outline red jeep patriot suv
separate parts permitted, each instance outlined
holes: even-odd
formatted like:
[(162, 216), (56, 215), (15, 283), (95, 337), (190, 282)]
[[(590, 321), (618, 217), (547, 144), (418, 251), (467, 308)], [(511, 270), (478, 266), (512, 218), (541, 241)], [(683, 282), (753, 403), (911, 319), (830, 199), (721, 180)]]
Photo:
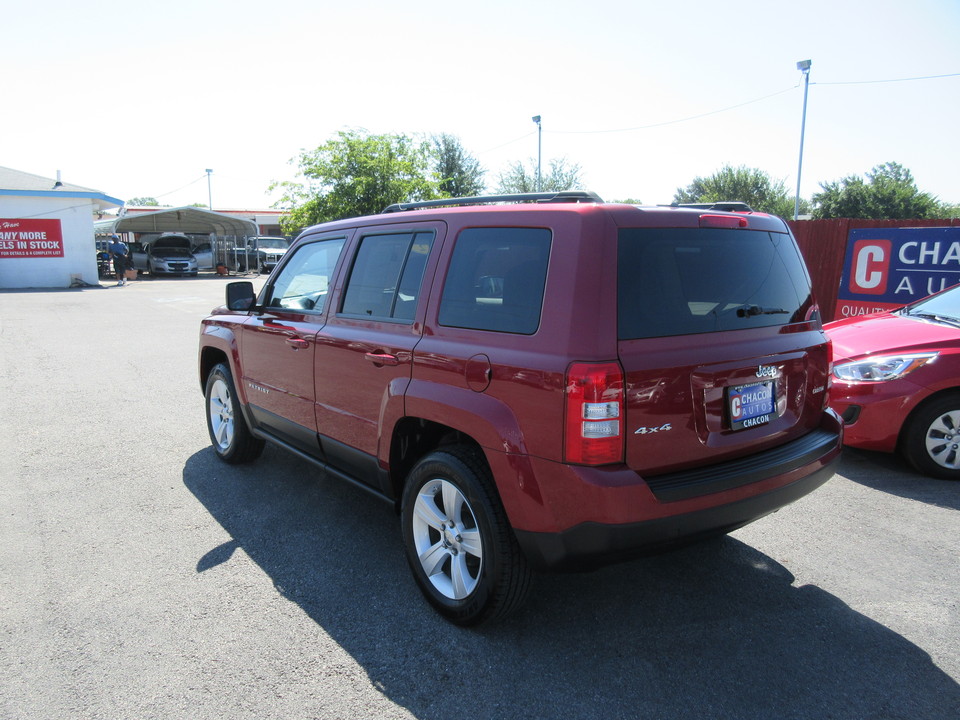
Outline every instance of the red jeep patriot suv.
[(826, 405), (830, 355), (803, 260), (785, 222), (771, 215), (711, 209), (607, 204), (588, 192), (442, 200), (392, 206), (379, 215), (321, 224), (303, 232), (256, 297), (249, 281), (229, 284), (226, 304), (202, 322), (199, 368), (212, 447), (226, 463), (255, 460), (268, 440), (397, 505), (409, 566), (427, 601), (450, 620), (464, 626), (502, 617), (519, 606), (529, 589), (532, 568), (590, 567), (743, 526), (812, 491), (830, 477), (841, 448), (842, 422)]

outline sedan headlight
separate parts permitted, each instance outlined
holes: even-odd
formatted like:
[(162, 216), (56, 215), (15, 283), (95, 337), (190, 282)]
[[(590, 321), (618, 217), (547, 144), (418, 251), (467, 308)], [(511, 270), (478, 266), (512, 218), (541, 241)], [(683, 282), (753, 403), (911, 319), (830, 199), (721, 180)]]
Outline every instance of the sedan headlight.
[(833, 376), (839, 380), (849, 382), (882, 382), (901, 378), (916, 369), (932, 361), (937, 357), (938, 353), (918, 353), (870, 357), (861, 360), (834, 365)]

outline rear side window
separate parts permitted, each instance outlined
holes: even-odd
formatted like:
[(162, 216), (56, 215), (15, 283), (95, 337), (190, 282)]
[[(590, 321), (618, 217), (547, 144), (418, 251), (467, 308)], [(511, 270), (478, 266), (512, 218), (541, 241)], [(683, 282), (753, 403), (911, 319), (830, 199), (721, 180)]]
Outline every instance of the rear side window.
[(341, 313), (348, 315), (411, 322), (413, 321), (425, 269), (434, 238), (433, 232), (400, 233), (366, 236), (361, 240), (346, 288)]
[(551, 241), (551, 231), (540, 228), (470, 228), (460, 233), (454, 249), (439, 309), (439, 324), (446, 326), (520, 334), (534, 334), (539, 326)]
[(688, 228), (680, 229), (651, 229), (621, 229), (618, 246), (618, 326), (620, 340), (715, 332), (755, 327), (780, 325), (803, 320), (812, 303), (807, 275), (796, 248), (787, 235), (756, 231)]

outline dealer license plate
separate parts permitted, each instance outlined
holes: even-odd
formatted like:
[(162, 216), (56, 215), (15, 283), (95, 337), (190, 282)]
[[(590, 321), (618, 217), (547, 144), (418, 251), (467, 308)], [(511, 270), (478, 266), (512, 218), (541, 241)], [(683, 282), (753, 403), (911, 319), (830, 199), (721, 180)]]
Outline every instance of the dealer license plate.
[(732, 429), (737, 430), (753, 427), (767, 423), (775, 416), (775, 384), (773, 380), (727, 388), (727, 405)]

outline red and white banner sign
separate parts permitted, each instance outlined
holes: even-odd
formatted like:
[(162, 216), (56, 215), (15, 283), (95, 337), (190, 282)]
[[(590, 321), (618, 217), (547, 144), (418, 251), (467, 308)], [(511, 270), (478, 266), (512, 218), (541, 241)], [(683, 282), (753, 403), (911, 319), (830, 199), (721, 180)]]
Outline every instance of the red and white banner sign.
[(23, 258), (64, 257), (64, 251), (61, 224), (60, 219), (22, 219), (0, 218), (0, 258)]

